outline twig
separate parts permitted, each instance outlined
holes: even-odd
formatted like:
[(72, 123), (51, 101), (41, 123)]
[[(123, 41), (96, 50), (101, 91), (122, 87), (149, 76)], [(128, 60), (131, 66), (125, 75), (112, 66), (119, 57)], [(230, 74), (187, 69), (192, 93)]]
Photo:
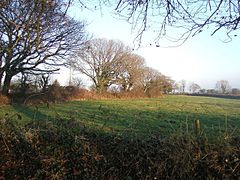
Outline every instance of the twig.
[(2, 138), (5, 145), (8, 151), (9, 153), (10, 151), (10, 149), (6, 142), (6, 141), (3, 135), (2, 134)]

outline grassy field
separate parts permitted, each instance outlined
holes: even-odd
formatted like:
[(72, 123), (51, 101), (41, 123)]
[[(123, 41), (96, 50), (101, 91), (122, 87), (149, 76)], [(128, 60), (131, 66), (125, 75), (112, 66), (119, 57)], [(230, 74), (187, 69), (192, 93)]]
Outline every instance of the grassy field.
[(31, 106), (22, 106), (18, 105), (10, 106), (2, 106), (0, 110), (0, 117), (6, 116), (14, 116), (15, 122), (18, 126), (24, 126), (33, 121), (39, 121), (59, 119), (63, 119), (71, 123), (71, 120), (75, 120), (81, 124), (81, 128), (85, 127), (103, 133), (110, 133), (116, 135), (146, 137), (146, 138), (152, 134), (167, 134), (174, 131), (188, 132), (194, 130), (194, 121), (198, 119), (201, 123), (201, 128), (202, 132), (212, 135), (221, 136), (227, 132), (230, 135), (238, 133), (240, 128), (240, 100), (205, 97), (179, 96), (169, 95), (162, 98), (144, 99), (132, 99), (124, 100), (120, 99), (108, 100), (94, 100), (76, 101), (58, 104)]
[[(17, 105), (0, 107), (0, 178), (7, 179), (240, 179), (240, 141), (239, 137), (240, 119), (240, 101), (227, 99), (203, 97), (179, 96), (165, 96), (165, 98), (125, 100), (114, 99), (110, 100), (98, 100), (76, 101), (58, 104), (31, 106), (25, 106)], [(198, 119), (201, 123), (201, 131), (197, 131), (193, 124)]]

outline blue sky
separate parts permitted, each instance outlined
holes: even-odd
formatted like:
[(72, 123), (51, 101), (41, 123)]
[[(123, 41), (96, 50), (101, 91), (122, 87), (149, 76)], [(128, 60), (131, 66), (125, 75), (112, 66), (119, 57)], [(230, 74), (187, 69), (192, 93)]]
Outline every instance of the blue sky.
[[(170, 47), (166, 48), (161, 46), (168, 46), (171, 44), (164, 41), (160, 41), (161, 47), (155, 47), (148, 45), (153, 42), (156, 35), (150, 28), (146, 33), (141, 47), (137, 50), (135, 52), (141, 55), (145, 58), (147, 65), (156, 69), (165, 75), (169, 76), (174, 80), (179, 81), (183, 79), (189, 82), (194, 82), (199, 84), (203, 88), (215, 88), (215, 85), (218, 80), (228, 80), (232, 87), (240, 88), (240, 71), (239, 47), (240, 37), (235, 37), (231, 42), (225, 43), (223, 41), (226, 37), (225, 33), (220, 32), (213, 36), (210, 36), (211, 32), (210, 31), (206, 31), (194, 37), (189, 39), (182, 45), (178, 47)], [(97, 38), (118, 39), (133, 47), (134, 38), (136, 37), (136, 32), (131, 30), (131, 25), (126, 22), (126, 21), (118, 19), (109, 8), (104, 8), (101, 10), (92, 11), (88, 10), (80, 10), (76, 8), (72, 8), (70, 14), (76, 18), (82, 20), (86, 20), (89, 25), (87, 27), (87, 31)]]

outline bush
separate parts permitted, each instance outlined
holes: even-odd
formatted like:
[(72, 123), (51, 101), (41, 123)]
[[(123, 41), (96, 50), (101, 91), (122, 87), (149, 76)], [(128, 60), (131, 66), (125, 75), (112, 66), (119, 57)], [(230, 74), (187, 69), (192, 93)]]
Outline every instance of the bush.
[(46, 95), (49, 102), (63, 102), (72, 100), (76, 99), (80, 99), (85, 96), (84, 95), (86, 90), (82, 89), (77, 88), (79, 87), (72, 86), (68, 86), (64, 87), (59, 85), (51, 85), (48, 90)]
[(10, 101), (8, 97), (3, 95), (0, 93), (0, 105), (5, 105), (10, 103)]
[(90, 93), (86, 90), (84, 89), (80, 89), (77, 87), (73, 86), (69, 86), (63, 87), (65, 86), (60, 86), (60, 84), (56, 83), (52, 84), (54, 85), (50, 85), (46, 91), (47, 92), (29, 93), (30, 94), (15, 93), (11, 94), (11, 96), (12, 102), (16, 103), (25, 104), (40, 104), (44, 103), (51, 102), (55, 103), (68, 101), (78, 99), (88, 99), (93, 94), (88, 94)]

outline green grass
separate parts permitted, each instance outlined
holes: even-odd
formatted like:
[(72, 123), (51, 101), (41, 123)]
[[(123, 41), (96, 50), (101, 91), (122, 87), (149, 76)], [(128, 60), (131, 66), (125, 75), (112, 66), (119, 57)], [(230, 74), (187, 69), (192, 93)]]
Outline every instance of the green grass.
[[(13, 116), (18, 126), (24, 126), (33, 121), (38, 121), (55, 120), (60, 118), (71, 121), (71, 119), (77, 120), (88, 128), (99, 132), (110, 133), (117, 135), (122, 135), (126, 136), (135, 135), (139, 137), (147, 137), (153, 134), (167, 134), (176, 131), (186, 132), (194, 130), (194, 120), (200, 120), (202, 129), (208, 136), (227, 134), (238, 134), (240, 127), (240, 100), (205, 97), (177, 96), (170, 95), (163, 98), (143, 99), (137, 99), (121, 100), (117, 99), (107, 100), (96, 100), (76, 101), (58, 104), (31, 106), (22, 106), (18, 105), (12, 106), (2, 106), (0, 109), (0, 118), (6, 115)], [(14, 114), (18, 114), (22, 117), (20, 118)]]

